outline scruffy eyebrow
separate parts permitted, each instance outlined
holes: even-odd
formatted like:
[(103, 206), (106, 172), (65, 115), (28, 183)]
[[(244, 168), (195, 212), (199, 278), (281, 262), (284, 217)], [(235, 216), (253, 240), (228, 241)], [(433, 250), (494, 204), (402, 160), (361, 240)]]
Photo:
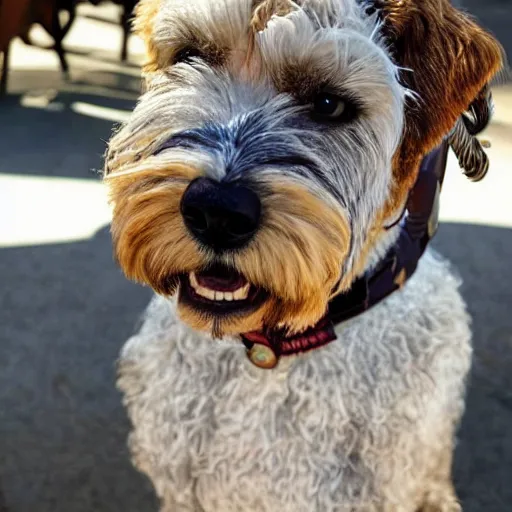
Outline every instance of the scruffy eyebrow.
[(161, 50), (165, 55), (166, 64), (171, 64), (178, 54), (183, 51), (190, 50), (205, 60), (210, 64), (218, 64), (224, 61), (228, 48), (219, 44), (218, 40), (208, 37), (204, 30), (198, 30), (197, 24), (188, 16), (186, 12), (176, 12), (173, 16), (163, 20), (159, 20), (154, 35), (155, 41)]
[(171, 0), (157, 16), (153, 35), (157, 43), (178, 46), (182, 46), (189, 42), (200, 47), (209, 47), (215, 45), (223, 49), (234, 47), (240, 38), (248, 34), (253, 11), (252, 0), (239, 0), (232, 3), (221, 0), (209, 1), (189, 1), (184, 5), (183, 0)]

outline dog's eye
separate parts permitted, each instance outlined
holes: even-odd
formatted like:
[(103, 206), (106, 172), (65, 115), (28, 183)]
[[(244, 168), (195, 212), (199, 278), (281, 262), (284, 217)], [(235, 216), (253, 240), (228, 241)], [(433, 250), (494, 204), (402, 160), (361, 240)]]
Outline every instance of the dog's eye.
[(185, 47), (178, 51), (175, 55), (173, 61), (174, 64), (183, 63), (187, 64), (192, 62), (194, 58), (195, 59), (203, 59), (204, 56), (199, 49), (192, 47)]
[(355, 111), (354, 105), (349, 100), (328, 92), (320, 92), (313, 98), (312, 107), (312, 115), (320, 120), (343, 121), (347, 121), (354, 117)]

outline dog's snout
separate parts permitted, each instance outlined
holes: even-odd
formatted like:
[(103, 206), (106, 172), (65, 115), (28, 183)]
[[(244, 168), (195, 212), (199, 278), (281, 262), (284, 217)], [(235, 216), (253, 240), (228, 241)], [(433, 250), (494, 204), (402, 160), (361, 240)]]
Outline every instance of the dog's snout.
[(181, 212), (186, 226), (196, 239), (217, 251), (240, 248), (249, 242), (258, 229), (261, 212), (261, 203), (256, 193), (247, 187), (236, 184), (218, 182), (208, 178), (198, 178), (191, 183), (184, 194), (181, 203)]

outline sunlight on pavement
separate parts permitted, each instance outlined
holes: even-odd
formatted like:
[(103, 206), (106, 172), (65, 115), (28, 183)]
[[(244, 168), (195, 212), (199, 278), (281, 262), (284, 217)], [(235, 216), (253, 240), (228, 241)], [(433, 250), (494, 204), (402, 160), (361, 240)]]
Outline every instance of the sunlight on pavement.
[(12, 247), (49, 244), (85, 240), (92, 237), (101, 228), (108, 224), (111, 216), (108, 204), (106, 190), (101, 182), (91, 180), (48, 177), (40, 177), (0, 174), (0, 215), (4, 221), (0, 223), (0, 247)]
[(512, 86), (508, 84), (493, 88), (495, 107), (493, 119), (490, 125), (482, 135), (481, 139), (488, 139), (491, 143), (491, 148), (486, 149), (490, 162), (490, 169), (485, 178), (479, 183), (473, 183), (463, 176), (454, 154), (451, 151), (441, 198), (441, 208), (440, 217), (442, 222), (448, 222), (512, 228), (512, 202), (509, 194), (512, 189), (512, 174), (511, 170), (512, 154)]
[(83, 102), (73, 102), (70, 108), (75, 112), (82, 115), (117, 122), (123, 122), (127, 120), (130, 114), (128, 111), (95, 105)]
[[(106, 5), (100, 9), (83, 4), (79, 9), (80, 18), (66, 38), (72, 79), (67, 81), (60, 75), (57, 54), (40, 48), (25, 45), (18, 40), (13, 43), (12, 87), (20, 96), (21, 107), (57, 112), (69, 109), (81, 116), (115, 122), (124, 122), (129, 115), (127, 111), (92, 103), (89, 98), (92, 93), (108, 98), (135, 99), (137, 94), (139, 71), (136, 65), (143, 61), (143, 44), (137, 36), (130, 37), (130, 60), (133, 66), (126, 66), (119, 62), (121, 31), (117, 23), (120, 12), (118, 6)], [(0, 212), (3, 220), (0, 224), (0, 247), (28, 246), (86, 240), (111, 221), (105, 187), (97, 180), (0, 174)], [(493, 89), (496, 106), (494, 120), (484, 136), (492, 141), (492, 148), (488, 150), (491, 166), (488, 176), (480, 183), (472, 183), (463, 176), (453, 154), (451, 154), (441, 197), (441, 222), (483, 225), (512, 228), (512, 202), (509, 197), (512, 186), (512, 173), (509, 166), (512, 161), (512, 84), (506, 84)], [(49, 45), (51, 41), (38, 26), (30, 33), (39, 44)], [(69, 101), (63, 91), (88, 94), (89, 101)], [(68, 152), (64, 159), (73, 159), (73, 154)], [(95, 132), (85, 136), (97, 137)], [(2, 170), (10, 171), (6, 165)]]
[[(86, 240), (110, 222), (111, 216), (106, 189), (100, 181), (80, 179), (26, 176), (7, 174), (0, 174), (0, 216), (10, 221), (0, 223), (0, 247), (29, 246)], [(453, 155), (451, 155), (444, 188), (441, 199), (441, 221), (512, 228), (512, 209), (508, 192), (512, 187), (512, 177), (508, 177), (509, 186), (503, 187), (505, 178), (502, 173), (506, 171), (506, 162), (495, 157), (489, 174), (483, 182), (477, 184), (471, 183), (461, 175)]]
[[(119, 123), (126, 121), (130, 115), (130, 111), (108, 107), (101, 106), (85, 102), (72, 102), (69, 108), (75, 113), (86, 116)], [(20, 105), (27, 108), (32, 108), (44, 110), (52, 112), (57, 112), (64, 111), (67, 107), (62, 102), (54, 101), (57, 94), (50, 90), (42, 92), (38, 94), (26, 94), (21, 97), (20, 101)]]
[(441, 205), (440, 218), (442, 222), (451, 222), (512, 228), (512, 204), (509, 193), (512, 189), (512, 172), (510, 172), (510, 163), (512, 159), (512, 150), (502, 146), (498, 152), (496, 145), (487, 151), (491, 162), (488, 174), (481, 182), (475, 183), (470, 182), (460, 171), (457, 160), (453, 153), (450, 154), (443, 190), (441, 194)]

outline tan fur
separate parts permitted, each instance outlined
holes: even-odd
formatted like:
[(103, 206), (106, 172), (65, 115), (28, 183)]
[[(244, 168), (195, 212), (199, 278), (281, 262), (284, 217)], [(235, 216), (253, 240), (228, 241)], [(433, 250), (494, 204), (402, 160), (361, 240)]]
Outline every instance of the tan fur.
[(136, 7), (136, 16), (134, 26), (135, 32), (144, 41), (146, 49), (146, 61), (144, 65), (144, 71), (148, 72), (157, 71), (159, 60), (158, 51), (153, 38), (153, 26), (154, 20), (157, 15), (162, 2), (162, 0), (140, 0)]
[[(323, 201), (299, 185), (281, 178), (278, 183), (269, 178), (264, 184), (267, 190), (262, 201), (264, 222), (256, 238), (246, 250), (232, 256), (225, 256), (224, 262), (235, 267), (253, 284), (270, 292), (270, 298), (259, 310), (248, 315), (214, 320), (180, 304), (179, 312), (184, 321), (195, 328), (221, 334), (235, 334), (280, 325), (288, 327), (293, 332), (301, 331), (317, 321), (326, 312), (328, 300), (338, 278), (340, 262), (346, 257), (350, 238), (348, 222), (340, 212), (326, 206)], [(213, 255), (199, 249), (185, 227), (180, 212), (180, 200), (191, 180), (199, 176), (201, 172), (185, 165), (156, 163), (150, 157), (141, 164), (136, 164), (108, 176), (111, 200), (114, 205), (114, 217), (112, 231), (116, 257), (128, 278), (149, 285), (159, 293), (167, 295), (175, 291), (176, 281), (168, 281), (169, 276), (203, 270), (212, 260)]]
[[(136, 32), (145, 42), (147, 58), (143, 71), (146, 76), (170, 66), (177, 51), (188, 46), (198, 49), (213, 64), (219, 64), (224, 63), (229, 52), (241, 50), (246, 54), (253, 36), (253, 29), (248, 25), (244, 33), (234, 33), (229, 23), (218, 23), (211, 34), (205, 35), (197, 27), (193, 18), (186, 18), (182, 20), (182, 27), (186, 26), (188, 30), (173, 33), (170, 40), (163, 41), (155, 39), (155, 22), (163, 0), (141, 0), (137, 7), (136, 16), (134, 27)], [(242, 42), (242, 48), (236, 47)]]
[(114, 207), (114, 220), (112, 224), (112, 233), (116, 257), (128, 278), (150, 285), (159, 293), (169, 294), (166, 278), (177, 273), (195, 270), (202, 265), (203, 260), (198, 253), (195, 244), (186, 230), (180, 212), (180, 204), (181, 196), (191, 180), (198, 175), (198, 171), (190, 167), (175, 164), (171, 167), (155, 163), (148, 159), (140, 166), (109, 175), (107, 179), (110, 187), (110, 197)]
[(350, 236), (350, 230), (347, 220), (341, 212), (327, 206), (324, 202), (309, 191), (298, 185), (281, 178), (277, 180), (269, 180), (266, 184), (271, 192), (263, 197), (262, 205), (265, 216), (261, 231), (251, 245), (243, 252), (233, 258), (234, 264), (251, 282), (268, 290), (276, 297), (265, 318), (265, 324), (272, 327), (281, 322), (295, 332), (303, 330), (314, 323), (325, 314), (328, 299), (339, 277), (340, 262), (344, 261), (348, 251)]

